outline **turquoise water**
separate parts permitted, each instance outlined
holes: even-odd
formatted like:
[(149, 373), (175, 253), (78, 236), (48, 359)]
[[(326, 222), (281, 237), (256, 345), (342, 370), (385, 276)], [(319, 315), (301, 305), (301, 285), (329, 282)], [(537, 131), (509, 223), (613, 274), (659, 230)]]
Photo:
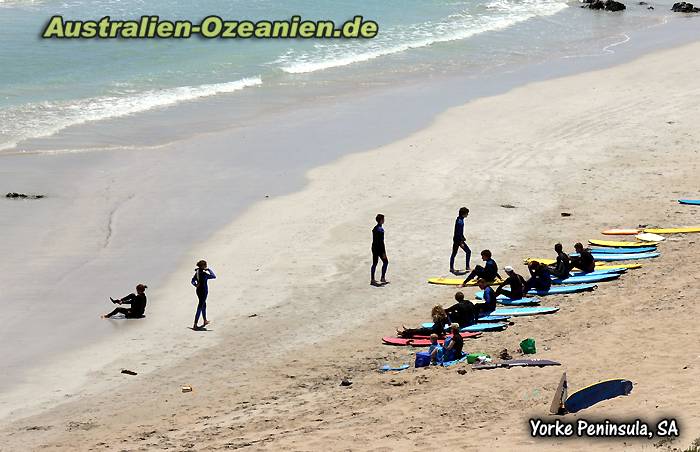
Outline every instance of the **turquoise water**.
[[(591, 40), (600, 40), (598, 48), (624, 41), (621, 28), (641, 26), (658, 21), (661, 14), (630, 10), (625, 16), (584, 12), (575, 5), (558, 0), (393, 0), (386, 1), (222, 0), (177, 2), (160, 0), (72, 0), (58, 1), (0, 0), (0, 150), (13, 148), (26, 139), (49, 136), (70, 126), (168, 108), (180, 103), (243, 90), (288, 87), (290, 92), (327, 86), (341, 80), (392, 83), (396, 78), (457, 71), (483, 72), (486, 68), (506, 66), (559, 53), (563, 56), (590, 51)], [(284, 19), (296, 14), (308, 19), (331, 19), (341, 22), (359, 14), (380, 23), (379, 36), (372, 40), (201, 40), (135, 40), (70, 41), (44, 40), (38, 38), (49, 16), (61, 14), (68, 19), (98, 19), (107, 14), (118, 20), (156, 14), (164, 18), (197, 20), (214, 13), (228, 19)]]

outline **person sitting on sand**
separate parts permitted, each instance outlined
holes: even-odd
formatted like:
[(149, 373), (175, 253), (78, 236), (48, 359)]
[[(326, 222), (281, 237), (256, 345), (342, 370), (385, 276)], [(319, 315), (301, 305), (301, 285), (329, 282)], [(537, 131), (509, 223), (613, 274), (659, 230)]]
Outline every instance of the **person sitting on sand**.
[(111, 312), (102, 316), (102, 318), (110, 318), (117, 314), (123, 314), (126, 319), (134, 319), (143, 318), (147, 302), (147, 298), (145, 292), (147, 286), (143, 284), (138, 284), (136, 287), (136, 294), (132, 293), (120, 299), (114, 299), (110, 297), (112, 303), (121, 305), (126, 304), (130, 305), (130, 308), (118, 307)]
[(579, 255), (571, 257), (570, 262), (572, 268), (578, 268), (584, 272), (589, 273), (595, 271), (595, 260), (592, 254), (589, 250), (584, 248), (580, 242), (574, 245), (575, 250)]
[(453, 323), (449, 326), (452, 334), (449, 338), (445, 340), (445, 344), (443, 346), (444, 354), (443, 358), (445, 362), (453, 361), (462, 358), (464, 341), (460, 333), (460, 327), (458, 323)]
[[(525, 294), (524, 288), (525, 282), (524, 278), (521, 275), (517, 274), (511, 266), (506, 266), (504, 269), (508, 276), (504, 282), (497, 287), (494, 294), (497, 296), (502, 294), (509, 298), (514, 300), (523, 298)], [(503, 288), (505, 286), (510, 286), (509, 290)]]
[(569, 277), (571, 268), (570, 259), (568, 255), (563, 252), (563, 247), (561, 243), (556, 243), (554, 249), (557, 254), (556, 263), (553, 265), (548, 266), (549, 269), (552, 275), (558, 278), (564, 279)]
[[(206, 302), (208, 295), (208, 280), (217, 278), (212, 270), (207, 266), (207, 262), (203, 259), (196, 263), (197, 267), (191, 280), (191, 284), (196, 287), (196, 292), (198, 299), (198, 304), (194, 320), (193, 329), (196, 330), (203, 328), (210, 323), (207, 319), (206, 312)], [(201, 314), (204, 323), (201, 328), (198, 326), (199, 318)]]
[(498, 272), (498, 267), (496, 263), (492, 258), (492, 254), (490, 250), (486, 249), (481, 252), (481, 259), (485, 262), (484, 266), (477, 265), (471, 273), (467, 277), (462, 284), (461, 287), (465, 287), (468, 282), (475, 277), (479, 277), (484, 279), (487, 281), (492, 281), (497, 278), (501, 278)]
[(546, 265), (536, 261), (532, 261), (527, 265), (531, 276), (526, 282), (524, 288), (525, 293), (529, 292), (529, 290), (534, 289), (538, 291), (548, 291), (551, 287), (552, 282), (550, 270)]
[(457, 292), (454, 297), (457, 303), (445, 310), (451, 323), (458, 323), (462, 328), (477, 323), (478, 311), (475, 306), (471, 301), (465, 299), (463, 292)]
[(444, 337), (446, 326), (448, 323), (448, 317), (443, 307), (439, 305), (435, 305), (432, 309), (431, 314), (433, 325), (428, 328), (424, 327), (412, 329), (408, 329), (404, 327), (400, 332), (397, 328), (397, 336), (404, 338), (411, 338), (415, 336), (428, 336), (433, 333), (438, 335), (440, 337)]
[(458, 216), (455, 221), (452, 251), (450, 259), (450, 272), (454, 274), (458, 274), (454, 267), (454, 261), (460, 248), (465, 251), (466, 261), (466, 265), (465, 272), (470, 270), (470, 263), (471, 251), (466, 243), (466, 239), (464, 235), (464, 221), (469, 213), (469, 209), (465, 207), (461, 207), (458, 212)]
[(436, 365), (443, 362), (444, 352), (443, 348), (438, 342), (438, 335), (433, 333), (430, 337), (431, 344), (429, 348), (430, 360), (432, 365)]
[(493, 288), (490, 287), (485, 279), (480, 278), (476, 281), (478, 286), (483, 292), (483, 299), (484, 303), (479, 304), (479, 313), (490, 313), (496, 309), (496, 303), (497, 297), (496, 293)]
[(379, 258), (382, 260), (381, 279), (380, 278), (381, 285), (389, 283), (386, 279), (386, 273), (388, 266), (388, 260), (386, 253), (384, 239), (384, 231), (383, 226), (385, 218), (383, 214), (377, 214), (375, 218), (377, 224), (375, 226), (372, 230), (372, 246), (371, 246), (373, 262), (371, 268), (371, 285), (376, 286), (380, 285), (375, 278), (375, 273)]

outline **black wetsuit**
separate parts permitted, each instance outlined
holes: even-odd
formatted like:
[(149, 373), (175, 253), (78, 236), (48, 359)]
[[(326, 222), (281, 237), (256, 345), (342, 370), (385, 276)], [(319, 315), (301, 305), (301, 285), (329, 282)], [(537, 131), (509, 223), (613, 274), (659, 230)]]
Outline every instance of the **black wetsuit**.
[(550, 272), (548, 267), (544, 265), (540, 265), (537, 269), (530, 271), (531, 277), (525, 284), (525, 291), (526, 293), (533, 288), (539, 291), (548, 291), (551, 287), (552, 281)]
[(484, 290), (483, 297), (484, 303), (480, 304), (479, 308), (482, 313), (488, 313), (493, 311), (497, 308), (496, 303), (497, 296), (495, 291), (490, 287), (486, 287)]
[(473, 303), (468, 300), (464, 300), (446, 309), (446, 313), (447, 313), (451, 322), (458, 323), (462, 327), (473, 325), (477, 322), (478, 315), (478, 311)]
[(588, 249), (583, 249), (578, 256), (571, 257), (571, 267), (575, 267), (580, 269), (585, 272), (593, 272), (595, 269), (595, 259)]
[(196, 288), (196, 292), (198, 299), (198, 304), (195, 317), (195, 326), (198, 322), (201, 315), (206, 323), (206, 302), (208, 295), (208, 280), (217, 278), (211, 269), (202, 270), (204, 269), (197, 268), (191, 282)]
[(442, 320), (433, 323), (432, 327), (428, 328), (424, 327), (412, 329), (406, 329), (399, 334), (403, 338), (411, 338), (415, 336), (429, 336), (432, 334), (436, 334), (440, 337), (443, 337), (445, 334), (445, 329), (448, 324), (448, 319), (446, 318)]
[(465, 251), (466, 259), (466, 268), (468, 269), (470, 266), (471, 249), (466, 245), (466, 239), (464, 235), (464, 218), (458, 216), (455, 222), (453, 238), (453, 242), (452, 251), (450, 259), (450, 270), (453, 271), (454, 269), (454, 261), (459, 249), (461, 248)]
[(371, 246), (373, 261), (371, 269), (371, 280), (374, 282), (376, 267), (380, 258), (382, 261), (381, 279), (384, 280), (388, 266), (388, 258), (386, 257), (386, 253), (384, 239), (384, 230), (381, 224), (377, 224), (372, 230), (372, 246)]
[(451, 337), (452, 348), (449, 350), (445, 350), (446, 354), (444, 360), (449, 361), (460, 359), (462, 357), (464, 342), (464, 340), (461, 335), (458, 333)]
[(485, 261), (484, 267), (477, 265), (464, 281), (465, 285), (469, 281), (475, 277), (480, 277), (487, 281), (492, 281), (496, 278), (501, 276), (498, 273), (498, 267), (496, 263), (493, 259), (489, 259)]
[(569, 277), (571, 268), (570, 260), (569, 256), (565, 253), (561, 252), (562, 253), (558, 253), (555, 265), (549, 267), (552, 275), (556, 276), (555, 277), (564, 279)]
[[(525, 281), (521, 275), (514, 273), (513, 275), (508, 277), (504, 282), (504, 283), (500, 285), (496, 291), (496, 295), (502, 294), (506, 296), (511, 299), (519, 299), (523, 298), (525, 293), (524, 289)], [(504, 286), (509, 286), (511, 289), (503, 289)]]
[(129, 304), (130, 308), (118, 307), (104, 317), (108, 318), (120, 313), (129, 319), (141, 318), (144, 317), (145, 308), (147, 303), (147, 299), (145, 294), (136, 294), (132, 293), (121, 299), (121, 304)]

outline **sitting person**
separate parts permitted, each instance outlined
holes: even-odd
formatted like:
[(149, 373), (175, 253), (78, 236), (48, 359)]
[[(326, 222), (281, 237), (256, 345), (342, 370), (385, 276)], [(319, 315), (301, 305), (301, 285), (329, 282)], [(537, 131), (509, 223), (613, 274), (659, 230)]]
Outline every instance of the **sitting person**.
[(443, 362), (444, 355), (444, 351), (442, 346), (438, 342), (438, 335), (433, 333), (430, 337), (431, 343), (429, 350), (431, 360), (430, 358), (431, 365), (435, 365), (440, 364)]
[[(498, 286), (495, 292), (496, 296), (503, 294), (507, 297), (514, 300), (523, 298), (525, 294), (524, 288), (525, 282), (524, 278), (521, 275), (517, 274), (511, 266), (506, 266), (504, 269), (508, 276), (504, 282)], [(503, 288), (505, 286), (510, 286), (509, 290)]]
[(490, 313), (496, 309), (496, 304), (497, 296), (495, 291), (488, 284), (482, 277), (477, 280), (478, 287), (483, 291), (483, 299), (484, 303), (479, 304), (479, 313)]
[(547, 266), (536, 261), (532, 261), (527, 265), (531, 276), (525, 283), (524, 292), (527, 293), (532, 289), (539, 291), (548, 291), (551, 287), (552, 281), (550, 272)]
[(583, 245), (579, 242), (574, 245), (575, 250), (580, 255), (571, 257), (571, 268), (578, 268), (584, 272), (589, 273), (595, 271), (595, 260), (591, 252), (583, 247)]
[(448, 324), (448, 319), (447, 314), (442, 306), (436, 305), (432, 308), (431, 315), (434, 324), (429, 328), (424, 327), (412, 329), (408, 329), (404, 327), (400, 332), (397, 328), (397, 336), (404, 338), (411, 338), (415, 336), (428, 336), (435, 333), (439, 337), (444, 337), (445, 333), (445, 329)]
[(492, 258), (492, 253), (488, 250), (483, 250), (481, 253), (481, 259), (485, 262), (484, 266), (477, 265), (471, 273), (467, 277), (462, 284), (461, 287), (465, 287), (468, 282), (475, 277), (482, 278), (487, 281), (492, 281), (500, 276), (498, 273), (498, 267), (496, 263)]
[(111, 312), (102, 316), (102, 318), (110, 318), (115, 315), (121, 313), (128, 319), (135, 319), (144, 317), (144, 314), (147, 301), (145, 293), (146, 285), (138, 284), (136, 287), (136, 294), (132, 293), (120, 299), (114, 299), (110, 297), (112, 303), (121, 305), (124, 304), (129, 304), (130, 308), (117, 307)]
[(462, 358), (463, 354), (463, 350), (464, 340), (460, 333), (460, 326), (456, 323), (452, 323), (450, 326), (452, 336), (446, 340), (443, 347), (444, 353), (444, 361), (447, 362), (457, 360)]
[(565, 279), (569, 277), (571, 268), (570, 259), (568, 255), (563, 252), (563, 247), (561, 243), (556, 243), (554, 249), (557, 254), (556, 263), (553, 265), (548, 266), (551, 274), (557, 278)]
[(471, 301), (465, 299), (463, 292), (457, 292), (454, 297), (457, 303), (445, 310), (451, 323), (458, 323), (462, 327), (470, 326), (477, 322), (478, 315), (478, 311), (475, 306)]

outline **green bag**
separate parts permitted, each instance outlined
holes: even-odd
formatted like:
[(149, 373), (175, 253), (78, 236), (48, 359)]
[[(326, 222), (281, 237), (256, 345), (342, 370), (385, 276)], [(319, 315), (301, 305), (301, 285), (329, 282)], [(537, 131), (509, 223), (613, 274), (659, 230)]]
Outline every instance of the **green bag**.
[(520, 343), (520, 347), (524, 354), (535, 354), (536, 352), (535, 340), (531, 338), (527, 338)]
[(478, 358), (484, 356), (482, 357), (486, 357), (490, 358), (491, 357), (487, 354), (483, 353), (471, 353), (467, 355), (467, 360), (468, 364), (472, 364), (477, 361)]

